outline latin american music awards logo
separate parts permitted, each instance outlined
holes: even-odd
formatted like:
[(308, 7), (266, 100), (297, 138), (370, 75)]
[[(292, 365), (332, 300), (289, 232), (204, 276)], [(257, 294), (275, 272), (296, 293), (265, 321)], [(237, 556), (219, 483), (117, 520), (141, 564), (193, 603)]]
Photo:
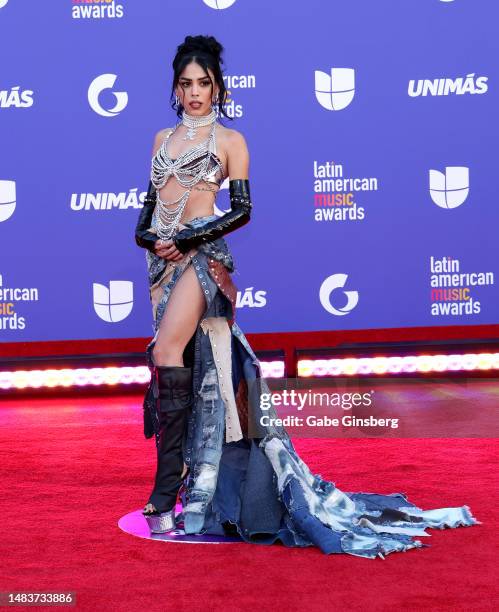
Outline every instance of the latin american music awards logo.
[[(30, 315), (33, 311), (29, 307), (30, 302), (39, 302), (39, 289), (36, 287), (19, 287), (11, 286), (5, 282), (4, 275), (0, 273), (0, 331), (15, 330), (25, 330), (31, 317)], [(24, 305), (27, 305), (24, 315), (22, 313)], [(21, 313), (17, 312), (19, 305), (21, 308)], [(28, 314), (26, 317), (26, 310)]]
[(124, 15), (124, 8), (123, 4), (119, 4), (114, 0), (70, 0), (72, 5), (71, 12), (72, 19), (109, 19), (122, 18)]

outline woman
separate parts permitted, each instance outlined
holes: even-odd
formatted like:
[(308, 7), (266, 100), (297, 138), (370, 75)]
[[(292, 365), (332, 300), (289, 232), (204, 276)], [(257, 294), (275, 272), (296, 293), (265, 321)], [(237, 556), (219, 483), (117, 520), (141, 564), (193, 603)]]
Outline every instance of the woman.
[[(235, 266), (223, 236), (249, 222), (252, 208), (248, 178), (249, 156), (244, 136), (219, 124), (216, 111), (223, 116), (226, 93), (220, 65), (222, 46), (212, 37), (188, 36), (178, 48), (173, 63), (174, 108), (181, 121), (173, 128), (159, 131), (154, 142), (150, 185), (136, 229), (136, 243), (146, 250), (155, 335), (146, 350), (151, 379), (144, 402), (144, 435), (156, 438), (157, 468), (153, 490), (143, 512), (152, 532), (163, 533), (182, 524), (186, 533), (239, 534), (245, 541), (269, 544), (279, 540), (288, 546), (318, 546), (324, 553), (341, 552), (371, 558), (424, 545), (413, 535), (427, 535), (423, 528), (476, 524), (467, 506), (423, 512), (400, 494), (383, 495), (340, 492), (334, 484), (312, 474), (297, 454), (284, 427), (264, 426), (259, 419), (264, 415), (277, 416), (272, 407), (263, 413), (259, 400), (261, 392), (269, 393), (256, 357), (235, 321), (237, 292), (230, 275)], [(221, 217), (213, 213), (216, 195), (224, 178), (229, 177), (230, 211)], [(175, 518), (175, 504), (181, 486), (182, 515)]]

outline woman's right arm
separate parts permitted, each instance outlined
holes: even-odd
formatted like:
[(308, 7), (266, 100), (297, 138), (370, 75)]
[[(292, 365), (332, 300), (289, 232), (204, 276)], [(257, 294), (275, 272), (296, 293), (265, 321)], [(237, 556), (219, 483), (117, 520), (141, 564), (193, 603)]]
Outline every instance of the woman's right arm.
[(143, 204), (135, 229), (135, 240), (137, 245), (143, 248), (146, 248), (154, 253), (156, 243), (159, 239), (156, 233), (148, 231), (151, 227), (153, 213), (156, 203), (156, 192), (150, 180), (149, 182), (148, 191)]
[[(156, 191), (151, 181), (149, 181), (148, 190), (135, 229), (135, 240), (137, 245), (147, 249), (154, 253), (156, 244), (159, 239), (156, 233), (148, 231), (151, 227), (152, 217), (156, 203)], [(166, 130), (161, 130), (156, 134), (153, 146), (152, 157), (161, 145), (165, 135)]]

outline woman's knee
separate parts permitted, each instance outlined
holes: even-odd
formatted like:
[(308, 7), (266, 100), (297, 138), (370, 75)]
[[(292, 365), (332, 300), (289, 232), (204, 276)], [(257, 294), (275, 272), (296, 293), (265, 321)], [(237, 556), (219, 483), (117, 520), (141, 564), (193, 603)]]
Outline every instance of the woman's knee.
[(183, 365), (183, 353), (185, 346), (179, 342), (169, 342), (167, 339), (166, 342), (156, 342), (153, 348), (152, 354), (155, 365), (159, 366), (174, 365)]

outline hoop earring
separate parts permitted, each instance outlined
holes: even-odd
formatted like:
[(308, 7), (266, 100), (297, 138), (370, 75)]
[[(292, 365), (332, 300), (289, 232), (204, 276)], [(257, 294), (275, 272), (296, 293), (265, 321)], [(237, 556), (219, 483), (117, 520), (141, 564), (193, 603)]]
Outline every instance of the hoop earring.
[(218, 93), (214, 100), (212, 100), (212, 109), (219, 117), (219, 109), (218, 102), (219, 100)]

